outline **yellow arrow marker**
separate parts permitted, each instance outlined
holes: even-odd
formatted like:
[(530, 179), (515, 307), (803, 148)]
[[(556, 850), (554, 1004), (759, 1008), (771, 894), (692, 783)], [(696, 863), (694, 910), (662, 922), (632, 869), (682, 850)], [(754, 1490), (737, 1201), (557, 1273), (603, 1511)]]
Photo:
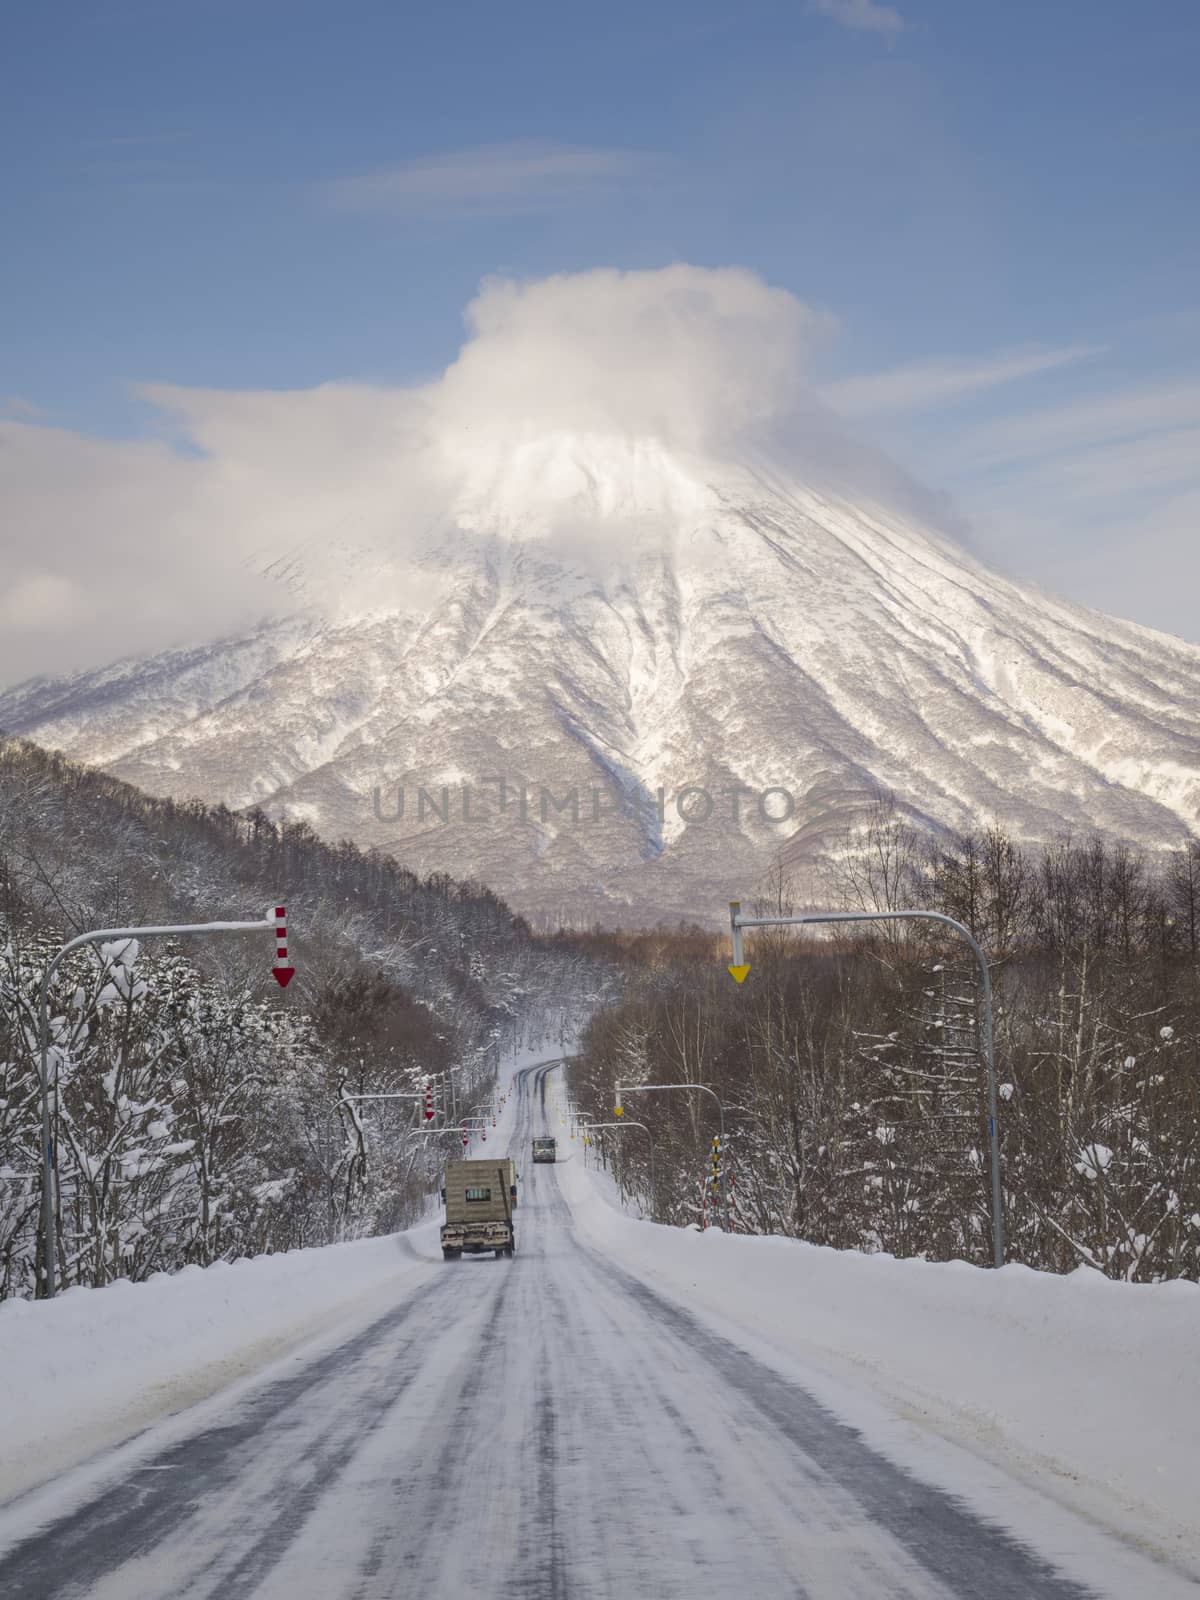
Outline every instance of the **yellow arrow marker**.
[(614, 1107), (614, 1115), (618, 1117), (623, 1116), (623, 1108), (618, 1106), (619, 1107)]
[(739, 985), (744, 982), (750, 970), (750, 964), (742, 965), (730, 965), (728, 968), (729, 973)]

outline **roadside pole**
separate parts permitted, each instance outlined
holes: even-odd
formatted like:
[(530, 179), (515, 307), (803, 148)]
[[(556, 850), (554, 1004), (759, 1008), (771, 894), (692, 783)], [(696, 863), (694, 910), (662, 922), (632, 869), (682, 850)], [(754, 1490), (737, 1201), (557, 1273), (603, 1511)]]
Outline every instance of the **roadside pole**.
[(595, 1122), (593, 1114), (577, 1110), (574, 1114), (575, 1122), (580, 1131), (580, 1136), (583, 1149), (583, 1163), (586, 1170), (587, 1167), (587, 1151), (591, 1142), (590, 1135), (592, 1127), (601, 1125)]
[(912, 920), (935, 922), (953, 929), (965, 939), (974, 953), (981, 975), (983, 1010), (983, 1050), (987, 1079), (991, 1201), (993, 1232), (993, 1264), (997, 1269), (1005, 1264), (1005, 1247), (998, 1124), (998, 1098), (994, 1051), (993, 1008), (989, 966), (985, 953), (968, 928), (956, 919), (935, 911), (912, 909), (876, 912), (814, 912), (785, 916), (743, 917), (739, 901), (730, 904), (730, 924), (733, 960), (728, 969), (737, 984), (742, 985), (751, 969), (744, 956), (743, 929), (750, 928)]
[(263, 920), (174, 925), (161, 925), (94, 930), (80, 934), (62, 946), (45, 968), (40, 984), (38, 1013), (42, 1136), (43, 1141), (41, 1226), (46, 1299), (54, 1298), (57, 1290), (57, 1261), (58, 1223), (55, 1178), (56, 1157), (51, 1124), (51, 1092), (49, 1068), (49, 987), (61, 960), (74, 951), (90, 944), (168, 936), (228, 934), (269, 931), (276, 936), (276, 953), (272, 974), (282, 989), (287, 987), (295, 971), (288, 961), (285, 906), (272, 906)]
[[(582, 1151), (584, 1168), (587, 1169), (587, 1153), (589, 1142), (588, 1130), (591, 1124), (591, 1118), (590, 1114), (580, 1112), (574, 1114), (575, 1121), (582, 1124), (583, 1129), (582, 1136)], [(575, 1138), (574, 1131), (572, 1127), (571, 1138)]]
[(651, 1199), (650, 1209), (652, 1221), (654, 1219), (656, 1184), (655, 1175), (654, 1142), (649, 1128), (643, 1123), (625, 1118), (609, 1122), (589, 1122), (588, 1130), (589, 1134), (600, 1129), (633, 1127), (645, 1132), (648, 1140)]
[[(725, 1149), (725, 1124), (723, 1103), (711, 1088), (703, 1084), (686, 1082), (666, 1084), (615, 1085), (614, 1116), (623, 1117), (623, 1095), (632, 1093), (678, 1091), (702, 1092), (708, 1095), (715, 1103), (718, 1108), (721, 1151)], [(723, 1189), (719, 1196), (728, 1227), (729, 1220), (729, 1205), (728, 1196)]]

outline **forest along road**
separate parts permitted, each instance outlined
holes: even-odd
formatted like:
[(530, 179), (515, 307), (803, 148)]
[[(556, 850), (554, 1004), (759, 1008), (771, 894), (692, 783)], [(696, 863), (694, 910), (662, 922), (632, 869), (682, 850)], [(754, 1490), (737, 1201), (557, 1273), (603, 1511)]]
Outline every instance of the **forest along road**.
[[(564, 1597), (855, 1600), (859, 1597), (968, 1597), (973, 1600), (1067, 1600), (1093, 1593), (938, 1491), (895, 1468), (794, 1385), (578, 1240), (553, 1167), (529, 1161), (530, 1137), (544, 1129), (548, 1064), (518, 1074), (514, 1155), (523, 1178), (515, 1260), (470, 1259), (441, 1268), (433, 1282), (340, 1346), (292, 1372), (241, 1391), (213, 1425), (210, 1402), (203, 1429), (123, 1468), (84, 1504), (14, 1547), (0, 1510), (0, 1597), (129, 1600), (421, 1597), (425, 1600)], [(1198, 1591), (1147, 1562), (1139, 1597)]]

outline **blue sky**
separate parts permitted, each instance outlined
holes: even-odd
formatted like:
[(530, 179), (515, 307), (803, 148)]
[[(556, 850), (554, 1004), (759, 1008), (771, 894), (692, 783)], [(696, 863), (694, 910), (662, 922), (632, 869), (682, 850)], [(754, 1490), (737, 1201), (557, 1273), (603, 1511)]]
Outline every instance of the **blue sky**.
[(895, 0), (743, 0), (743, 4), (395, 4), (286, 0), (96, 0), (95, 4), (10, 7), (0, 82), (5, 330), (0, 385), (10, 419), (115, 438), (159, 428), (137, 384), (295, 389), (338, 378), (406, 382), (440, 372), (463, 341), (462, 312), (483, 277), (687, 263), (746, 266), (837, 320), (815, 357), (814, 380), (859, 428), (929, 483), (960, 498), (985, 556), (1085, 601), (1200, 639), (1187, 597), (1160, 570), (1200, 541), (1200, 97), (1200, 7), (1195, 0)]

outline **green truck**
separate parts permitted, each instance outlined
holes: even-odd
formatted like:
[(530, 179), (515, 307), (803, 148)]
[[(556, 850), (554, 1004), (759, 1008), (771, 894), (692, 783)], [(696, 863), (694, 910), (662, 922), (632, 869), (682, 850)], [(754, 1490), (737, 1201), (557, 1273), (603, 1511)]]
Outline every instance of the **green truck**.
[(517, 1204), (517, 1177), (513, 1161), (509, 1158), (450, 1160), (446, 1166), (442, 1195), (445, 1205), (445, 1222), (440, 1232), (444, 1260), (458, 1260), (464, 1254), (494, 1253), (496, 1257), (512, 1257), (516, 1248), (512, 1214)]

